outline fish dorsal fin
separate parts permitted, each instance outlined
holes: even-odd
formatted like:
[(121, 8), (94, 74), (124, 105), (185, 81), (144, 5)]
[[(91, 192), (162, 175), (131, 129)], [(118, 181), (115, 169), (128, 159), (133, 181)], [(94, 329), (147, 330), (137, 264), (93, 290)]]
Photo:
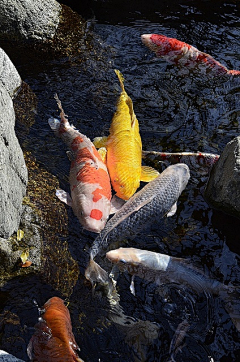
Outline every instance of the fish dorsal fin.
[(173, 216), (175, 214), (177, 210), (177, 202), (175, 202), (168, 213), (167, 212), (167, 217)]
[(141, 169), (141, 175), (140, 180), (144, 182), (149, 182), (153, 180), (157, 177), (158, 177), (160, 173), (158, 171), (151, 167), (147, 166), (142, 166)]
[(126, 103), (129, 109), (130, 119), (131, 117), (131, 126), (133, 129), (137, 120), (136, 116), (133, 109), (133, 103), (130, 97), (127, 95)]
[[(134, 206), (134, 203), (131, 202), (131, 199), (128, 200), (126, 204), (128, 204), (129, 208), (130, 208), (129, 212), (126, 213), (120, 217), (116, 220), (114, 220), (114, 225), (108, 229), (107, 233), (108, 233), (119, 224), (133, 213), (138, 211), (140, 209), (147, 204), (152, 201), (152, 199), (156, 196), (154, 195), (153, 195), (147, 199), (143, 200), (142, 203)], [(117, 214), (116, 212), (116, 216), (117, 218)], [(110, 222), (112, 220), (111, 218)], [(115, 218), (115, 215), (114, 216)]]

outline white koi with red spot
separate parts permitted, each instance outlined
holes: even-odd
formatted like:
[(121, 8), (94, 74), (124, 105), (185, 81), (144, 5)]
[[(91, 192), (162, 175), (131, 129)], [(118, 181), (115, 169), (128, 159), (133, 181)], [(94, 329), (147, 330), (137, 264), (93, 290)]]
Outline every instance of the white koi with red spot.
[(190, 68), (198, 68), (207, 73), (212, 72), (218, 75), (224, 74), (235, 75), (240, 75), (240, 70), (229, 70), (222, 64), (216, 60), (210, 55), (206, 53), (202, 52), (196, 48), (190, 45), (175, 38), (170, 38), (164, 35), (160, 34), (144, 34), (140, 36), (142, 41), (150, 50), (154, 51), (157, 57), (161, 57), (165, 59), (169, 62), (178, 65)]
[(61, 103), (56, 94), (55, 96), (60, 112), (61, 121), (51, 117), (48, 122), (51, 128), (66, 143), (70, 150), (71, 158), (71, 166), (69, 179), (71, 191), (71, 196), (63, 190), (57, 190), (56, 194), (60, 200), (72, 207), (75, 214), (84, 228), (90, 231), (98, 233), (103, 229), (110, 213), (111, 205), (111, 187), (110, 180), (107, 168), (95, 147), (89, 138), (79, 132), (75, 127), (70, 125), (62, 108)]

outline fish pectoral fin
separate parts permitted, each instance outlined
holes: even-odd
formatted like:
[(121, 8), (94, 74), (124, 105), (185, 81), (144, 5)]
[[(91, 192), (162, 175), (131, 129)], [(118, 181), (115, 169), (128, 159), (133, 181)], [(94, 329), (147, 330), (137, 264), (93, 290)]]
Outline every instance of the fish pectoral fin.
[(158, 171), (151, 167), (147, 166), (142, 166), (141, 169), (141, 175), (140, 180), (144, 182), (149, 182), (155, 179), (160, 173)]
[(100, 154), (101, 158), (105, 165), (106, 165), (107, 150), (106, 147), (102, 147), (98, 149), (98, 153)]
[(135, 296), (135, 289), (134, 280), (134, 276), (133, 274), (131, 280), (130, 289), (131, 293)]
[(70, 161), (74, 161), (76, 157), (75, 156), (73, 152), (71, 151), (66, 151), (67, 156), (69, 160)]
[(121, 208), (125, 203), (126, 201), (120, 198), (115, 195), (114, 195), (111, 200), (111, 207), (110, 214), (114, 214), (116, 212), (121, 209)]
[(167, 217), (173, 216), (175, 214), (177, 210), (177, 202), (175, 202), (168, 213), (167, 212)]
[(102, 147), (106, 147), (107, 142), (108, 138), (107, 136), (102, 136), (104, 137), (96, 137), (93, 139), (93, 143), (94, 145), (97, 149)]
[(56, 196), (63, 202), (69, 206), (73, 207), (72, 206), (72, 200), (70, 194), (65, 191), (61, 189), (57, 189), (59, 190), (56, 190)]

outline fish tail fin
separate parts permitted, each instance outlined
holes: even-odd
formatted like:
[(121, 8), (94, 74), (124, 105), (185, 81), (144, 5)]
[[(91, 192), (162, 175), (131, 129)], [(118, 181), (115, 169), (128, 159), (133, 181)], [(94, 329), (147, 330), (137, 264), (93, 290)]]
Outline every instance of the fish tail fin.
[(114, 70), (119, 80), (122, 91), (125, 92), (124, 83), (124, 78), (122, 74), (119, 70), (116, 69)]
[(54, 96), (55, 99), (57, 103), (58, 107), (60, 111), (60, 113), (61, 123), (66, 126), (66, 125), (70, 124), (69, 123), (67, 119), (67, 116), (64, 111), (62, 107), (61, 101), (60, 100), (57, 94), (57, 92)]
[(224, 306), (232, 321), (238, 331), (240, 331), (240, 290), (238, 287), (230, 286), (226, 286), (226, 288), (225, 288), (219, 292), (220, 299), (221, 298), (224, 302)]
[(95, 286), (97, 282), (103, 285), (104, 285), (108, 284), (111, 280), (106, 271), (102, 268), (91, 258), (89, 263), (85, 271), (85, 275), (86, 279), (90, 281), (93, 286)]

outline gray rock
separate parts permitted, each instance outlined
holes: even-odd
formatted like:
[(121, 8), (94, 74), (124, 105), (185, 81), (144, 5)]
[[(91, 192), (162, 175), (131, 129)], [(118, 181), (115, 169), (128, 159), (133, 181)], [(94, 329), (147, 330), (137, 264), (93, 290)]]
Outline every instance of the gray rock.
[(0, 48), (0, 83), (8, 92), (11, 97), (12, 97), (21, 84), (21, 78), (12, 62), (11, 61), (6, 53)]
[(0, 350), (0, 362), (23, 362), (25, 361), (21, 360), (10, 354), (9, 354), (6, 352), (2, 350)]
[(216, 208), (220, 209), (225, 212), (240, 218), (240, 136), (235, 138), (230, 142), (226, 146), (218, 161), (214, 166), (211, 172), (210, 177), (208, 181), (204, 195), (209, 204)]
[(15, 231), (17, 231), (19, 225), (22, 209), (22, 200), (25, 195), (28, 177), (27, 170), (22, 151), (14, 131), (15, 119), (15, 115), (13, 107), (13, 103), (8, 91), (3, 86), (0, 81), (0, 111), (1, 115), (0, 120), (0, 237), (7, 238)]
[(61, 5), (55, 0), (13, 0), (0, 0), (0, 35), (6, 38), (27, 40), (44, 41), (53, 38), (59, 23), (59, 17), (61, 10)]

